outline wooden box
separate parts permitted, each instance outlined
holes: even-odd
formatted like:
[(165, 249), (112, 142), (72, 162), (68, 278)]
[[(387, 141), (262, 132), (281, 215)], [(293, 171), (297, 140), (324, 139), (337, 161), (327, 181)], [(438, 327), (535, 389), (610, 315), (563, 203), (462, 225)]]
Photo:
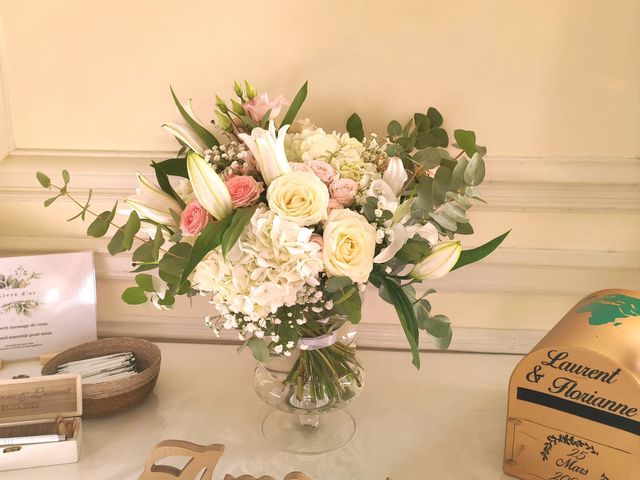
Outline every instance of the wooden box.
[(640, 292), (625, 290), (604, 290), (588, 296), (577, 304), (516, 367), (510, 381), (504, 464), (505, 473), (526, 480), (640, 480)]
[(58, 375), (54, 376), (0, 381), (0, 438), (8, 438), (37, 435), (53, 434), (66, 435), (67, 440), (47, 443), (0, 446), (0, 471), (77, 462), (79, 457), (79, 448), (81, 440), (81, 424), (82, 404), (81, 379), (79, 375)]

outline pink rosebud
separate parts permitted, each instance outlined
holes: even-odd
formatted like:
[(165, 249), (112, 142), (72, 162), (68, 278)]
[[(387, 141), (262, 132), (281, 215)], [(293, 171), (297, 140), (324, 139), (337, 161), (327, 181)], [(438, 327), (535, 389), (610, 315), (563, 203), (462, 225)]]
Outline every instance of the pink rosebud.
[(323, 240), (323, 236), (315, 233), (313, 233), (310, 238), (310, 241), (319, 245), (320, 249), (319, 248), (318, 254), (321, 258), (322, 256)]
[(186, 206), (181, 215), (180, 228), (184, 236), (193, 236), (199, 234), (209, 222), (211, 218), (209, 214), (199, 202), (195, 201)]
[(257, 182), (253, 177), (244, 175), (236, 175), (228, 179), (225, 183), (230, 194), (233, 207), (237, 208), (249, 206), (255, 204), (258, 200), (260, 195), (264, 189), (262, 182)]
[(321, 181), (327, 185), (331, 184), (336, 178), (336, 173), (332, 166), (326, 162), (321, 160), (312, 160), (305, 163), (310, 167), (313, 172)]
[(306, 163), (296, 162), (290, 162), (290, 166), (292, 171), (297, 172), (309, 172), (313, 173), (313, 171), (311, 167)]
[(354, 180), (346, 178), (340, 178), (331, 183), (330, 187), (329, 187), (331, 198), (337, 200), (344, 208), (352, 204), (355, 198), (357, 191), (357, 184)]
[(330, 198), (327, 210), (329, 214), (332, 210), (343, 209), (344, 207), (338, 200), (331, 198)]
[(282, 95), (272, 100), (270, 100), (267, 93), (261, 93), (242, 105), (245, 110), (255, 122), (260, 122), (269, 110), (271, 110), (269, 118), (272, 119), (276, 118), (280, 113), (283, 106), (290, 104)]

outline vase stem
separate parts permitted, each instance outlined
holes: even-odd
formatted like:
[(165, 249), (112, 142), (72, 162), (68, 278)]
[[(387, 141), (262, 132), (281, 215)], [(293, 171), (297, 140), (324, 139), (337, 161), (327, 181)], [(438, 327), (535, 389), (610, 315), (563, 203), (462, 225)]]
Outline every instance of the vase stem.
[(298, 419), (301, 426), (305, 428), (315, 429), (319, 428), (320, 422), (320, 416), (316, 414), (317, 415), (298, 415)]

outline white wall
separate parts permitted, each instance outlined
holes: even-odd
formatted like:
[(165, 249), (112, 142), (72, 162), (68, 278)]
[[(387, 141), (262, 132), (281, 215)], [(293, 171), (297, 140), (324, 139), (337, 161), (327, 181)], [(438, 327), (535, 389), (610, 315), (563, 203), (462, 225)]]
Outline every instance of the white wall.
[[(192, 96), (200, 116), (210, 118), (214, 93), (230, 96), (232, 79), (249, 79), (260, 89), (292, 97), (304, 79), (310, 81), (310, 94), (303, 113), (328, 128), (342, 128), (349, 114), (357, 110), (368, 128), (382, 132), (389, 118), (399, 119), (433, 104), (442, 111), (448, 128), (476, 129), (480, 142), (489, 146), (488, 183), (481, 188), (490, 204), (476, 208), (471, 217), (478, 234), (466, 240), (470, 247), (512, 227), (514, 231), (502, 249), (485, 262), (455, 273), (437, 284), (436, 308), (449, 313), (457, 328), (458, 348), (511, 351), (524, 349), (583, 295), (604, 287), (637, 287), (640, 264), (640, 36), (640, 2), (633, 0), (455, 0), (275, 2), (16, 0), (0, 0), (6, 57), (0, 80), (8, 88), (12, 131), (0, 121), (0, 157), (9, 139), (14, 137), (16, 150), (0, 166), (0, 252), (49, 251), (89, 248), (99, 250), (98, 261), (101, 331), (105, 334), (129, 332), (154, 336), (207, 337), (199, 322), (207, 306), (183, 307), (169, 314), (123, 305), (117, 297), (128, 281), (126, 257), (109, 258), (105, 242), (84, 239), (83, 226), (62, 221), (73, 213), (71, 205), (58, 204), (45, 211), (41, 204), (47, 194), (36, 186), (32, 172), (38, 169), (54, 174), (67, 167), (76, 188), (95, 187), (96, 210), (132, 192), (134, 170), (166, 155), (176, 145), (158, 126), (177, 117), (167, 88), (171, 83), (182, 97)], [(363, 331), (368, 344), (395, 346), (401, 337), (391, 309), (379, 303), (371, 293), (367, 301)]]

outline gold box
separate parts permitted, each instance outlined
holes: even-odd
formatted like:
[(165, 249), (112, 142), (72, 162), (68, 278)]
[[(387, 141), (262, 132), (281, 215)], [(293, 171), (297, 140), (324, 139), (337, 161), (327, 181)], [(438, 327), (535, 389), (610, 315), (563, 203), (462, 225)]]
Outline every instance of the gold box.
[(57, 442), (0, 446), (0, 471), (78, 462), (81, 434), (82, 395), (81, 388), (81, 377), (77, 375), (55, 375), (53, 376), (0, 381), (0, 438), (7, 438), (40, 435), (65, 435), (67, 439)]
[(505, 473), (526, 480), (640, 480), (640, 292), (627, 290), (603, 290), (583, 298), (519, 363), (510, 378), (504, 464)]

